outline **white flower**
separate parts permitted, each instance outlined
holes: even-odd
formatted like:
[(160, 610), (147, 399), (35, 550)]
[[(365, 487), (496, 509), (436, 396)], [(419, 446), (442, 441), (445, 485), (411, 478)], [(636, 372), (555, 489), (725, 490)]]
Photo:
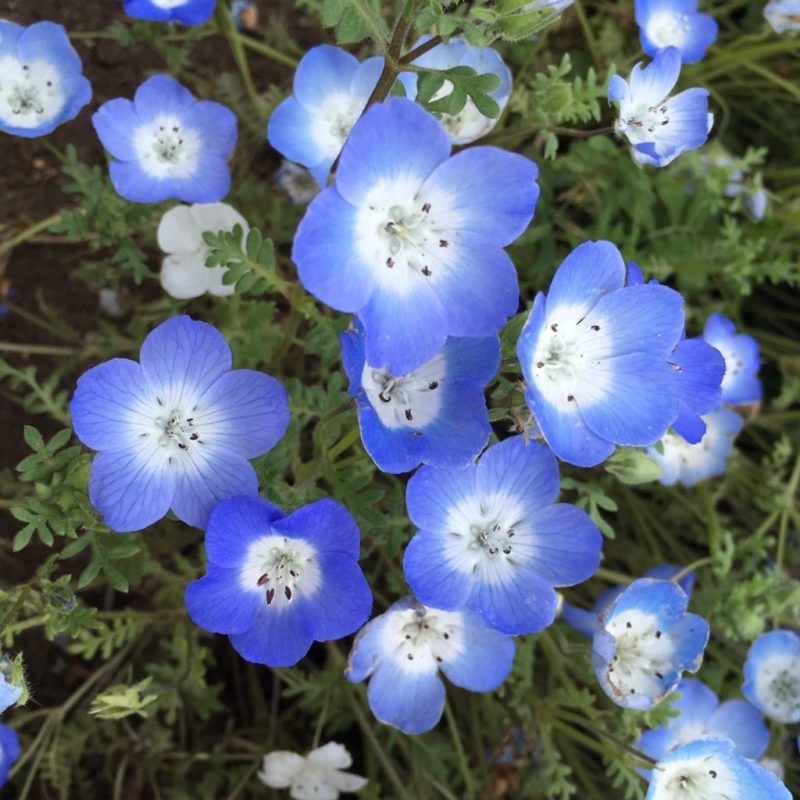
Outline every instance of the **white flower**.
[(287, 751), (276, 751), (265, 756), (262, 771), (258, 773), (259, 779), (267, 786), (273, 788), (289, 788), (290, 797), (296, 800), (337, 800), (341, 792), (357, 792), (367, 784), (367, 778), (343, 771), (351, 766), (352, 758), (344, 746), (333, 741), (321, 747), (313, 750), (305, 756)]
[(245, 237), (249, 230), (248, 222), (233, 208), (225, 203), (181, 205), (172, 208), (165, 213), (159, 225), (157, 236), (159, 246), (167, 255), (162, 264), (160, 279), (164, 290), (175, 299), (188, 299), (198, 297), (207, 292), (217, 296), (227, 296), (234, 293), (233, 285), (223, 285), (223, 278), (227, 270), (222, 267), (207, 268), (205, 264), (208, 254), (208, 248), (203, 239), (203, 232), (231, 231), (237, 223), (241, 226)]

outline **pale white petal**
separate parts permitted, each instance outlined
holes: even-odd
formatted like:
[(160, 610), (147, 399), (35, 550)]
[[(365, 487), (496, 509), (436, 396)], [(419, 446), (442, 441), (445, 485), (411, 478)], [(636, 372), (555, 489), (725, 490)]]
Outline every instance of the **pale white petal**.
[(169, 255), (163, 260), (160, 276), (162, 286), (166, 292), (176, 299), (189, 299), (198, 297), (208, 291), (211, 280), (211, 271), (204, 264), (204, 254)]
[(311, 751), (308, 755), (309, 762), (321, 766), (325, 766), (332, 769), (348, 769), (352, 764), (352, 758), (347, 749), (344, 745), (334, 742), (329, 742), (323, 746)]
[(195, 204), (191, 206), (190, 211), (196, 226), (201, 232), (209, 231), (214, 232), (231, 231), (237, 223), (243, 228), (245, 236), (249, 230), (249, 225), (242, 215), (227, 203), (210, 203), (208, 204)]
[(287, 788), (291, 786), (295, 779), (302, 771), (305, 765), (306, 759), (298, 754), (287, 751), (276, 751), (265, 756), (262, 769), (258, 774), (258, 778), (266, 785), (272, 788)]
[(187, 205), (179, 205), (170, 209), (163, 215), (158, 228), (157, 237), (158, 245), (162, 251), (169, 254), (194, 252), (203, 245), (202, 238), (202, 231), (198, 226), (192, 214), (192, 207)]

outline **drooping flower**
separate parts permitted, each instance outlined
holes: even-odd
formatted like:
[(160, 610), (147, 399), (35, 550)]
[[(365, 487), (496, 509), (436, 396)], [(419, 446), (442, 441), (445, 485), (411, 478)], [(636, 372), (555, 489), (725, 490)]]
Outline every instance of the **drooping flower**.
[(684, 321), (682, 296), (668, 287), (653, 285), (625, 286), (626, 272), (622, 256), (613, 244), (602, 242), (586, 242), (573, 250), (556, 272), (547, 295), (539, 293), (516, 348), (526, 382), (525, 396), (548, 445), (560, 459), (579, 466), (594, 466), (609, 457), (617, 445), (648, 446), (663, 436), (678, 414), (678, 382), (676, 370), (670, 364), (672, 353), (682, 334)]
[(294, 76), (293, 94), (281, 103), (271, 115), (267, 129), (267, 138), (270, 144), (286, 158), (308, 168), (320, 186), (324, 187), (332, 165), (339, 154), (353, 126), (362, 113), (383, 69), (384, 61), (382, 57), (372, 57), (361, 63), (352, 55), (341, 49), (326, 44), (309, 49), (300, 61)]
[(764, 10), (764, 15), (768, 22), (775, 32), (779, 33), (783, 33), (800, 29), (800, 0), (771, 0), (767, 4)]
[(104, 147), (113, 157), (109, 167), (111, 180), (117, 192), (128, 201), (149, 203), (174, 198), (190, 203), (213, 203), (221, 200), (228, 192), (231, 178), (227, 160), (235, 147), (237, 136), (237, 118), (227, 107), (211, 101), (199, 101), (175, 79), (166, 75), (156, 75), (146, 80), (136, 91), (133, 101), (119, 98), (104, 103), (92, 117), (94, 127)]
[(304, 756), (288, 751), (277, 751), (267, 754), (264, 758), (262, 770), (257, 774), (260, 781), (270, 788), (281, 789), (288, 788), (290, 797), (294, 800), (336, 800), (341, 793), (352, 793), (360, 791), (368, 782), (366, 778), (345, 771), (352, 765), (352, 757), (345, 746), (335, 742), (330, 742), (313, 750)]
[(6, 784), (10, 770), (19, 758), (21, 752), (21, 748), (17, 732), (9, 726), (0, 723), (0, 788)]
[(372, 604), (371, 590), (359, 566), (360, 532), (346, 508), (327, 498), (298, 509), (288, 516), (266, 500), (253, 497), (235, 497), (219, 502), (210, 515), (206, 533), (207, 575), (188, 585), (185, 595), (186, 608), (194, 623), (213, 633), (227, 634), (232, 645), (246, 661), (279, 667), (295, 665), (308, 651), (313, 642), (338, 639), (355, 632), (369, 617)]
[(702, 417), (707, 431), (698, 444), (689, 444), (681, 437), (669, 431), (660, 441), (660, 447), (650, 447), (647, 452), (652, 459), (662, 469), (658, 479), (664, 485), (669, 486), (679, 483), (685, 486), (693, 486), (707, 479), (725, 474), (728, 459), (733, 451), (733, 442), (743, 426), (743, 419), (732, 410), (722, 407)]
[(451, 612), (429, 608), (408, 597), (396, 602), (384, 613), (370, 621), (357, 635), (350, 654), (346, 677), (354, 683), (369, 679), (368, 694), (369, 705), (378, 720), (410, 734), (420, 734), (432, 729), (440, 719), (445, 704), (445, 687), (439, 676), (440, 669), (451, 682), (465, 689), (476, 692), (492, 691), (502, 684), (510, 672), (516, 648), (512, 638), (487, 626), (476, 613), (466, 610)]
[(221, 203), (175, 206), (167, 211), (162, 218), (157, 233), (159, 247), (167, 256), (162, 263), (160, 278), (162, 286), (169, 295), (177, 299), (188, 299), (198, 297), (207, 292), (216, 296), (228, 296), (234, 293), (236, 287), (222, 283), (227, 270), (224, 266), (209, 268), (204, 266), (210, 250), (203, 239), (203, 232), (232, 231), (237, 224), (241, 226), (245, 238), (249, 230), (248, 222), (230, 205)]
[(470, 464), (486, 444), (491, 432), (483, 387), (496, 373), (500, 360), (500, 347), (497, 338), (449, 338), (440, 353), (418, 368), (402, 376), (395, 376), (384, 368), (372, 366), (365, 361), (364, 331), (358, 324), (355, 330), (341, 334), (344, 367), (350, 381), (349, 393), (357, 402), (362, 440), (367, 451), (381, 470), (390, 473), (408, 472), (422, 463), (440, 467), (464, 467)]
[(791, 800), (791, 794), (777, 777), (756, 762), (742, 757), (736, 751), (733, 743), (728, 739), (707, 738), (681, 745), (672, 750), (656, 764), (651, 774), (651, 780), (645, 800)]
[(698, 13), (698, 0), (636, 0), (635, 5), (636, 21), (640, 28), (640, 40), (645, 53), (653, 57), (662, 49), (668, 47), (676, 47), (680, 52), (683, 63), (696, 63), (704, 57), (707, 48), (716, 41), (720, 26), (713, 17), (704, 13)]
[(406, 501), (410, 520), (420, 528), (409, 544), (404, 557), (404, 572), (415, 595), (426, 605), (451, 611), (467, 608), (480, 614), (488, 625), (510, 635), (539, 631), (553, 622), (558, 601), (554, 587), (574, 585), (590, 578), (599, 565), (602, 536), (585, 512), (571, 505), (555, 502), (559, 489), (558, 463), (550, 451), (542, 445), (516, 436), (487, 448), (478, 463), (462, 469), (421, 468), (408, 482)]
[(179, 22), (188, 26), (201, 25), (210, 19), (214, 12), (217, 0), (124, 0), (123, 10), (129, 17), (164, 22)]
[[(478, 47), (470, 45), (463, 37), (453, 37), (447, 42), (438, 45), (413, 61), (414, 66), (436, 70), (446, 70), (457, 67), (470, 67), (479, 75), (492, 73), (500, 79), (500, 85), (488, 94), (497, 102), (501, 113), (508, 101), (512, 87), (512, 73), (498, 52), (490, 47)], [(470, 143), (489, 133), (497, 123), (498, 117), (488, 117), (479, 111), (472, 99), (468, 97), (462, 110), (455, 115), (441, 114), (441, 120), (455, 145)], [(455, 87), (446, 79), (444, 85), (430, 98), (435, 101), (449, 96)], [(432, 37), (425, 35), (415, 43), (414, 49), (427, 41)], [(411, 96), (416, 95), (416, 74), (414, 78)]]
[(0, 130), (13, 135), (28, 138), (39, 137), (50, 133), (63, 123), (72, 120), (91, 99), (92, 91), (89, 81), (83, 76), (81, 60), (69, 41), (66, 31), (62, 26), (48, 21), (39, 22), (26, 27), (0, 19)]
[(669, 94), (677, 83), (681, 67), (681, 53), (676, 47), (668, 47), (657, 52), (650, 64), (643, 68), (642, 62), (635, 65), (627, 82), (619, 75), (612, 76), (609, 86), (609, 101), (618, 103), (618, 118), (615, 125), (617, 133), (625, 136), (631, 145), (634, 159), (640, 163), (660, 167), (668, 165), (684, 151), (698, 148), (705, 143), (713, 123), (713, 115), (708, 112), (708, 90), (701, 88), (690, 88), (674, 96)]
[(275, 182), (288, 196), (292, 203), (299, 205), (307, 205), (320, 193), (320, 187), (309, 170), (301, 165), (284, 159), (275, 176)]
[(22, 670), (21, 666), (15, 668), (15, 663), (5, 657), (0, 657), (0, 714), (19, 701), (25, 690), (24, 684), (24, 679), (21, 675)]
[(744, 667), (745, 680), (742, 690), (745, 697), (768, 717), (782, 723), (793, 724), (800, 722), (800, 637), (796, 632), (787, 630), (776, 630), (761, 635), (755, 640), (750, 648)]
[(695, 672), (700, 668), (709, 634), (709, 624), (700, 616), (686, 612), (688, 597), (681, 587), (673, 581), (644, 578), (632, 582), (599, 617), (592, 646), (592, 655), (595, 672), (602, 688), (615, 704), (628, 708), (646, 710), (656, 705), (676, 688), (684, 671)]
[(737, 333), (735, 323), (714, 312), (706, 322), (703, 334), (703, 338), (720, 352), (725, 360), (726, 370), (722, 383), (722, 402), (737, 405), (754, 403), (761, 399), (762, 389), (758, 376), (760, 365), (759, 346), (757, 340), (750, 335)]
[(171, 509), (183, 522), (204, 529), (210, 510), (225, 497), (258, 494), (258, 481), (249, 460), (263, 454), (279, 442), (289, 422), (287, 393), (274, 377), (250, 369), (231, 370), (231, 352), (223, 336), (213, 326), (181, 316), (169, 319), (150, 332), (140, 348), (140, 363), (124, 358), (115, 358), (91, 369), (80, 378), (70, 406), (75, 433), (86, 446), (99, 451), (93, 461), (89, 483), (90, 501), (104, 516), (107, 525), (117, 532), (136, 531), (157, 522)]
[(345, 312), (358, 313), (366, 332), (366, 358), (369, 363), (383, 365), (395, 375), (404, 375), (422, 365), (442, 349), (448, 336), (482, 338), (496, 335), (507, 319), (516, 311), (519, 299), (516, 269), (503, 249), (524, 231), (531, 220), (539, 192), (536, 165), (524, 157), (491, 147), (471, 147), (450, 158), (451, 142), (442, 124), (412, 101), (396, 98), (369, 108), (353, 130), (341, 154), (335, 182), (311, 203), (294, 240), (293, 257), (305, 288), (328, 305)]
[(681, 695), (671, 703), (671, 709), (678, 712), (677, 716), (670, 717), (665, 724), (642, 734), (637, 748), (654, 760), (659, 761), (676, 747), (704, 738), (724, 738), (732, 741), (738, 755), (749, 759), (758, 760), (765, 753), (770, 741), (770, 732), (758, 710), (748, 702), (737, 699), (729, 700), (721, 704), (717, 696), (709, 687), (697, 680), (686, 679), (681, 681), (676, 690)]

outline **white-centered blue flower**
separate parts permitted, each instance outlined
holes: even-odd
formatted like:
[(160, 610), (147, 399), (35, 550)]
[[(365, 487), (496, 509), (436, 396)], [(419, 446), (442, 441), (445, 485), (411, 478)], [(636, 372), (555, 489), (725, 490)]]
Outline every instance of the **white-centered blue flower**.
[(776, 630), (761, 635), (755, 640), (750, 648), (744, 667), (745, 680), (742, 690), (748, 700), (770, 718), (782, 723), (793, 724), (800, 722), (800, 635), (793, 631), (785, 630)]
[(4, 724), (0, 723), (0, 788), (4, 786), (7, 781), (11, 768), (16, 762), (21, 754), (21, 746), (17, 732), (12, 728)]
[(719, 31), (719, 26), (715, 19), (708, 14), (698, 12), (698, 0), (635, 0), (635, 13), (636, 21), (640, 28), (640, 40), (645, 53), (654, 57), (662, 48), (675, 47), (680, 51), (683, 63), (695, 63), (703, 58), (708, 47), (715, 42)]
[[(726, 738), (732, 741), (738, 754), (746, 758), (756, 760), (762, 758), (770, 742), (770, 732), (758, 710), (745, 700), (734, 699), (721, 703), (715, 692), (700, 681), (686, 679), (681, 681), (676, 690), (681, 695), (671, 702), (671, 710), (679, 713), (675, 716), (671, 716), (665, 724), (643, 733), (638, 744), (638, 749), (657, 762), (677, 747), (703, 738)], [(643, 770), (648, 779), (651, 773)]]
[(576, 585), (592, 576), (599, 565), (602, 536), (587, 514), (575, 506), (555, 502), (559, 489), (558, 463), (545, 446), (516, 436), (487, 448), (478, 463), (463, 469), (420, 468), (408, 483), (406, 500), (409, 517), (419, 529), (409, 544), (404, 555), (404, 574), (416, 596), (427, 605), (452, 611), (467, 608), (478, 613), (490, 626), (509, 634), (533, 633), (553, 623), (557, 607), (556, 587)]
[(231, 178), (227, 160), (235, 146), (237, 138), (237, 119), (227, 107), (211, 101), (197, 101), (191, 92), (169, 75), (155, 75), (139, 86), (132, 101), (119, 98), (104, 103), (92, 117), (92, 122), (103, 145), (113, 158), (109, 166), (110, 176), (116, 190), (125, 199), (135, 202), (157, 202), (174, 197), (188, 203), (212, 203), (222, 200), (229, 190)]
[(613, 244), (600, 241), (581, 244), (564, 260), (554, 277), (547, 294), (539, 293), (516, 348), (526, 383), (525, 397), (549, 446), (560, 459), (579, 466), (594, 466), (609, 457), (617, 445), (648, 446), (660, 439), (678, 416), (678, 372), (670, 365), (671, 355), (682, 335), (684, 323), (683, 300), (675, 290), (657, 285), (626, 286), (626, 270), (621, 254)]
[(369, 108), (353, 129), (341, 154), (334, 184), (312, 201), (294, 239), (293, 257), (306, 290), (339, 311), (358, 314), (366, 332), (366, 356), (369, 363), (383, 365), (395, 375), (405, 375), (437, 355), (448, 337), (494, 337), (518, 307), (519, 293), (516, 269), (504, 249), (529, 226), (539, 194), (537, 165), (522, 156), (492, 147), (470, 147), (451, 157), (451, 141), (442, 124), (413, 101), (395, 98)]
[(764, 15), (768, 22), (775, 32), (779, 33), (800, 30), (800, 0), (771, 0), (767, 4), (764, 10)]
[(199, 25), (208, 21), (213, 14), (216, 6), (216, 0), (124, 0), (123, 10), (130, 17), (163, 22), (179, 22), (185, 25)]
[(664, 485), (669, 486), (679, 483), (685, 486), (693, 486), (707, 479), (724, 475), (728, 460), (734, 449), (733, 442), (743, 426), (743, 418), (732, 410), (722, 407), (702, 417), (707, 430), (698, 444), (690, 444), (682, 437), (673, 432), (668, 432), (660, 441), (659, 447), (648, 448), (648, 454), (661, 469), (658, 480)]
[[(438, 70), (445, 70), (457, 67), (470, 67), (479, 75), (491, 73), (500, 78), (500, 85), (488, 94), (498, 103), (501, 114), (510, 97), (512, 86), (512, 73), (498, 52), (491, 47), (479, 47), (471, 45), (462, 37), (453, 37), (446, 43), (441, 43), (418, 58), (413, 62), (414, 66)], [(456, 145), (467, 144), (488, 134), (495, 126), (499, 117), (487, 117), (478, 110), (469, 96), (462, 110), (455, 115), (443, 114), (439, 117)], [(453, 85), (446, 79), (444, 85), (430, 98), (434, 101), (447, 97), (452, 93)], [(412, 75), (412, 84), (408, 95), (413, 98), (416, 93), (416, 75)], [(426, 34), (414, 44), (414, 49), (432, 38)]]
[(434, 727), (440, 719), (445, 704), (445, 687), (439, 676), (440, 669), (453, 684), (474, 692), (492, 691), (502, 684), (510, 672), (515, 654), (513, 638), (487, 627), (478, 614), (467, 610), (451, 612), (429, 608), (409, 597), (394, 603), (386, 612), (370, 621), (357, 635), (350, 654), (346, 677), (354, 683), (369, 679), (368, 694), (369, 705), (378, 720), (410, 734), (424, 733)]
[(31, 138), (47, 135), (64, 122), (72, 120), (91, 99), (92, 93), (90, 82), (82, 75), (82, 63), (62, 26), (48, 21), (34, 23), (27, 28), (5, 20), (0, 20), (0, 130), (16, 136)]
[(625, 137), (631, 145), (633, 157), (639, 163), (660, 167), (668, 165), (684, 151), (698, 148), (705, 143), (713, 123), (713, 115), (708, 110), (708, 90), (701, 88), (690, 88), (674, 96), (670, 95), (679, 78), (681, 66), (681, 53), (676, 47), (667, 47), (657, 53), (646, 68), (640, 62), (635, 65), (627, 82), (619, 75), (612, 76), (609, 85), (608, 100), (617, 104), (618, 116), (615, 126), (617, 133)]
[(140, 530), (160, 520), (170, 509), (186, 523), (203, 529), (213, 506), (226, 497), (258, 494), (258, 480), (249, 460), (269, 451), (282, 437), (290, 420), (286, 390), (275, 378), (255, 370), (232, 370), (232, 353), (223, 336), (212, 326), (180, 315), (163, 323), (148, 334), (140, 349), (140, 362), (118, 357), (92, 368), (80, 378), (70, 406), (75, 433), (86, 446), (98, 451), (93, 461), (89, 483), (89, 498), (113, 530), (121, 532)]
[(728, 739), (706, 738), (676, 747), (655, 765), (645, 800), (791, 800), (792, 796), (781, 781), (773, 774), (753, 760), (746, 759), (737, 753), (732, 742)]
[(696, 672), (700, 667), (709, 635), (709, 624), (700, 616), (686, 612), (688, 597), (681, 587), (673, 581), (642, 578), (631, 583), (599, 617), (592, 645), (593, 666), (601, 686), (614, 703), (626, 708), (646, 710), (656, 705), (676, 688), (684, 671)]
[(761, 399), (762, 389), (758, 374), (760, 363), (759, 345), (755, 338), (747, 334), (737, 333), (735, 323), (714, 312), (708, 319), (704, 327), (703, 338), (720, 352), (725, 360), (726, 370), (722, 383), (722, 402), (737, 405), (754, 403)]
[(365, 359), (364, 331), (358, 323), (355, 330), (341, 334), (343, 363), (350, 382), (349, 393), (357, 402), (362, 440), (367, 451), (381, 470), (390, 473), (408, 472), (422, 463), (442, 467), (464, 467), (470, 464), (485, 446), (491, 431), (483, 389), (496, 373), (500, 360), (500, 345), (497, 338), (449, 338), (440, 353), (412, 372), (397, 377), (384, 368), (370, 365)]

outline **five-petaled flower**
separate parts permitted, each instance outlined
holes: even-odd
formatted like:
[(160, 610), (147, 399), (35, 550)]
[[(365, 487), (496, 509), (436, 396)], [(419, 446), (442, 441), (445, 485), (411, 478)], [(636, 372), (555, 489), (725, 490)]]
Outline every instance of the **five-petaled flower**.
[(341, 311), (358, 313), (366, 332), (366, 356), (368, 363), (382, 365), (394, 375), (404, 375), (422, 365), (443, 348), (447, 337), (493, 337), (517, 309), (519, 297), (516, 269), (503, 248), (523, 233), (533, 215), (539, 192), (536, 165), (522, 156), (490, 147), (472, 147), (450, 157), (451, 140), (441, 123), (415, 103), (398, 98), (370, 107), (353, 129), (341, 154), (335, 182), (312, 202), (295, 235), (293, 254), (303, 285), (320, 300)]
[(0, 130), (16, 136), (31, 138), (47, 135), (64, 122), (72, 120), (91, 99), (92, 93), (90, 82), (82, 75), (81, 60), (69, 41), (65, 28), (48, 20), (32, 24), (28, 28), (0, 19)]
[(556, 586), (570, 586), (591, 578), (599, 565), (602, 536), (587, 514), (575, 506), (555, 502), (559, 489), (558, 463), (552, 453), (542, 445), (516, 436), (487, 448), (478, 463), (462, 469), (421, 468), (408, 482), (406, 502), (410, 519), (420, 528), (406, 549), (403, 565), (407, 581), (420, 601), (430, 606), (452, 611), (467, 608), (480, 614), (488, 625), (511, 635), (539, 631), (553, 622), (557, 606)]
[(470, 691), (481, 692), (492, 691), (502, 684), (511, 671), (516, 645), (511, 637), (486, 626), (480, 616), (469, 610), (450, 612), (429, 608), (408, 597), (395, 602), (386, 612), (370, 621), (356, 636), (345, 677), (354, 682), (369, 680), (368, 699), (372, 711), (379, 720), (410, 734), (424, 733), (434, 727), (440, 719), (445, 703), (445, 687), (439, 676), (440, 669), (451, 682)]
[(329, 641), (352, 634), (369, 618), (373, 596), (358, 563), (361, 536), (354, 520), (344, 507), (328, 498), (300, 508), (288, 516), (266, 500), (250, 497), (235, 497), (220, 502), (210, 515), (205, 541), (208, 564), (208, 574), (186, 587), (185, 600), (189, 615), (196, 624), (209, 631), (228, 635), (234, 648), (246, 660), (275, 667), (293, 666), (305, 655), (314, 641)]
[(759, 346), (757, 340), (747, 334), (737, 333), (735, 323), (714, 312), (707, 320), (704, 329), (703, 338), (720, 352), (725, 360), (726, 368), (725, 375), (722, 381), (722, 402), (737, 405), (754, 403), (761, 399), (762, 389), (758, 376), (760, 364)]
[(697, 12), (698, 0), (636, 0), (635, 5), (636, 21), (640, 28), (640, 38), (643, 50), (647, 55), (654, 56), (663, 48), (675, 46), (680, 52), (683, 63), (694, 63), (701, 60), (705, 55), (706, 49), (716, 40), (719, 30), (719, 25), (711, 15)]
[(92, 117), (94, 127), (103, 145), (113, 158), (109, 167), (111, 179), (117, 192), (127, 200), (146, 203), (162, 201), (173, 197), (188, 203), (211, 203), (219, 201), (228, 193), (231, 180), (227, 159), (231, 154), (237, 141), (237, 119), (227, 107), (211, 101), (199, 101), (175, 79), (166, 75), (154, 75), (138, 87), (133, 102), (120, 97), (104, 103)]
[(800, 637), (795, 631), (785, 630), (776, 630), (761, 635), (754, 642), (750, 648), (744, 667), (745, 681), (742, 688), (745, 697), (768, 717), (782, 723), (793, 724), (800, 722)]
[(287, 392), (274, 377), (250, 369), (232, 370), (232, 353), (223, 336), (212, 326), (180, 315), (161, 324), (146, 337), (140, 349), (140, 363), (119, 357), (92, 368), (81, 377), (70, 406), (76, 434), (85, 445), (99, 451), (93, 461), (89, 483), (89, 497), (113, 530), (122, 532), (139, 530), (158, 521), (171, 509), (183, 522), (203, 529), (213, 507), (223, 498), (258, 492), (257, 476), (249, 461), (271, 449), (283, 436), (289, 421)]
[(124, 0), (123, 11), (130, 17), (163, 22), (179, 22), (185, 25), (200, 25), (207, 21), (213, 15), (216, 5), (216, 0)]

